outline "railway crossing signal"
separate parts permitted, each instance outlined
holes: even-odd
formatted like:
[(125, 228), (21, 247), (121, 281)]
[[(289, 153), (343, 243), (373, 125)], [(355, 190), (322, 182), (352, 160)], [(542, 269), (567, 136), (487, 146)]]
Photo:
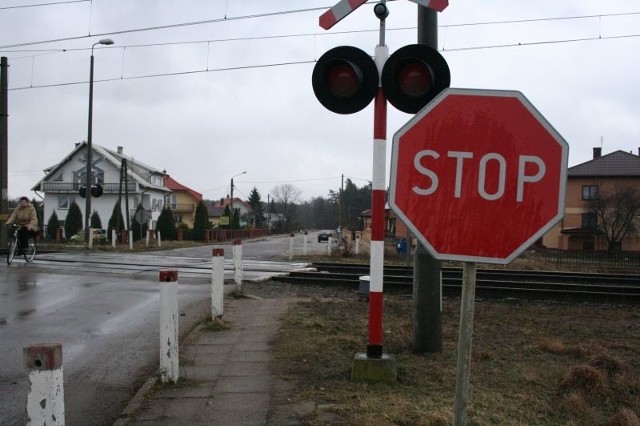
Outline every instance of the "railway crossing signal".
[[(102, 185), (98, 184), (96, 184), (91, 186), (90, 193), (91, 191), (91, 196), (95, 198), (99, 198), (103, 193), (103, 189)], [(82, 185), (79, 189), (79, 194), (81, 198), (86, 198), (87, 190), (86, 185)]]
[(357, 48), (349, 46), (339, 46), (328, 51), (320, 57), (314, 68), (312, 76), (312, 85), (317, 98), (323, 106), (333, 112), (341, 114), (351, 114), (364, 109), (373, 99), (380, 83), (387, 99), (392, 105), (403, 112), (415, 114), (450, 84), (450, 71), (446, 61), (438, 51), (425, 45), (414, 44), (401, 47), (387, 59), (383, 67), (381, 77), (373, 59), (365, 52)]

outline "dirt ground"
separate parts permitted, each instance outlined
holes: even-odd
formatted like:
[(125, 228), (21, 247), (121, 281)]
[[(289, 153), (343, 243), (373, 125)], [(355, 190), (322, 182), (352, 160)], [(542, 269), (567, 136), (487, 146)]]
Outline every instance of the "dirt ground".
[[(471, 391), (468, 409), (470, 425), (637, 425), (640, 411), (640, 310), (637, 306), (540, 300), (532, 301), (512, 299), (504, 300), (476, 300), (471, 368)], [(443, 352), (434, 354), (413, 354), (411, 331), (412, 302), (410, 297), (385, 295), (383, 329), (385, 354), (392, 354), (397, 360), (398, 378), (397, 383), (359, 383), (351, 380), (351, 370), (355, 353), (366, 351), (368, 332), (368, 302), (359, 300), (354, 290), (267, 282), (245, 285), (245, 292), (261, 297), (290, 297), (295, 299), (273, 344), (277, 355), (274, 367), (279, 379), (289, 384), (272, 407), (270, 424), (330, 425), (449, 425), (453, 423), (460, 302), (459, 297), (446, 299), (443, 306)]]

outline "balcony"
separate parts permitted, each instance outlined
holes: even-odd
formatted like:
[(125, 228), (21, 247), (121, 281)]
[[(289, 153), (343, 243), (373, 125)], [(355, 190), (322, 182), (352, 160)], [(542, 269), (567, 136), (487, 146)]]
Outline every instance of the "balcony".
[[(75, 193), (77, 194), (81, 186), (85, 184), (77, 183), (49, 182), (42, 182), (42, 192), (47, 193)], [(120, 183), (102, 183), (103, 193), (117, 194), (120, 189)], [(133, 193), (140, 192), (136, 182), (128, 182), (127, 187), (129, 193)], [(122, 191), (125, 192), (125, 188), (122, 184)]]
[(191, 203), (169, 203), (165, 206), (169, 206), (173, 213), (181, 214), (188, 213), (193, 213), (195, 210), (195, 205)]

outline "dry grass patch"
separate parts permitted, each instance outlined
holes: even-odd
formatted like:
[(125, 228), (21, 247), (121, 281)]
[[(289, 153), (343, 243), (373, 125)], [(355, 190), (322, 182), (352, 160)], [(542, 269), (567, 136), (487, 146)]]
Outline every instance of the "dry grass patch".
[[(626, 410), (635, 415), (640, 411), (640, 330), (637, 326), (636, 308), (607, 305), (567, 304), (539, 301), (525, 302), (481, 301), (476, 303), (471, 374), (470, 420), (472, 425), (566, 425), (607, 424), (616, 417), (632, 418)], [(338, 297), (334, 294), (331, 299), (318, 299), (293, 305), (283, 322), (275, 342), (276, 361), (274, 366), (280, 375), (297, 383), (296, 388), (282, 401), (329, 401), (339, 420), (333, 419), (333, 424), (356, 425), (430, 425), (451, 424), (453, 419), (459, 311), (459, 299), (445, 300), (443, 314), (443, 353), (437, 354), (413, 355), (411, 336), (411, 298), (385, 295), (384, 316), (384, 351), (397, 357), (398, 381), (394, 384), (372, 384), (351, 382), (350, 375), (355, 354), (366, 350), (368, 334), (368, 304), (358, 301), (354, 292), (349, 291)], [(327, 425), (316, 415), (303, 421), (309, 425)]]

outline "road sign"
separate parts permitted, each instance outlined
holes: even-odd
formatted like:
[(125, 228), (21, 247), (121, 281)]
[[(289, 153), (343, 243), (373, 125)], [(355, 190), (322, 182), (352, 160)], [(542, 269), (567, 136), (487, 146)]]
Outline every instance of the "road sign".
[(437, 259), (506, 264), (515, 258), (551, 228), (563, 216), (568, 152), (568, 144), (520, 92), (461, 89), (446, 89), (397, 132), (393, 138), (389, 206)]

